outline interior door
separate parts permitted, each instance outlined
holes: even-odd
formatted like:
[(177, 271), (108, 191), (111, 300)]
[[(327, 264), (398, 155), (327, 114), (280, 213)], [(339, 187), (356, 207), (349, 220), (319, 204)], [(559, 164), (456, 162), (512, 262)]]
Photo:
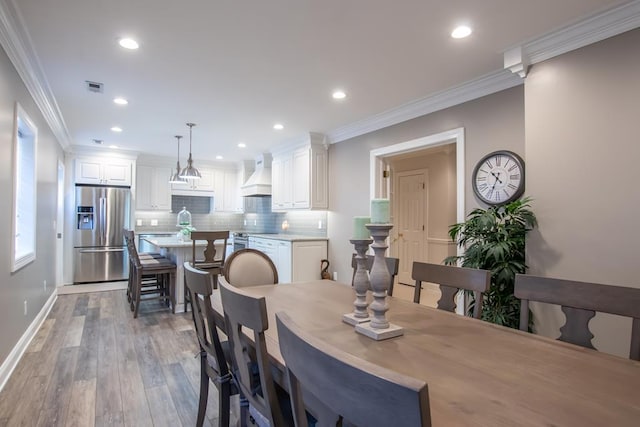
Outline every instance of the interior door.
[(394, 199), (397, 236), (396, 241), (397, 255), (400, 261), (398, 279), (399, 283), (412, 284), (411, 271), (413, 261), (423, 261), (427, 259), (425, 236), (427, 236), (427, 213), (428, 189), (428, 173), (426, 169), (399, 172), (395, 175), (394, 184)]

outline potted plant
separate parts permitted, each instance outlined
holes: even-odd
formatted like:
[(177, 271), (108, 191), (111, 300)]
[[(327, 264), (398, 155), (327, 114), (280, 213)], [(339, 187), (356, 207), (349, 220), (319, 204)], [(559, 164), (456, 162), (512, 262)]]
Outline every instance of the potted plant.
[[(481, 318), (486, 321), (518, 329), (519, 324), (520, 302), (514, 295), (514, 283), (516, 273), (525, 273), (527, 268), (525, 264), (525, 244), (526, 234), (537, 225), (536, 217), (530, 208), (530, 198), (524, 198), (499, 206), (492, 206), (486, 209), (475, 209), (468, 216), (465, 222), (452, 225), (449, 229), (449, 236), (461, 247), (465, 248), (464, 255), (447, 257), (443, 262), (448, 265), (460, 265), (464, 267), (485, 269), (491, 271), (491, 282), (489, 291), (484, 294), (483, 308)], [(475, 301), (472, 301), (469, 308), (472, 312)]]

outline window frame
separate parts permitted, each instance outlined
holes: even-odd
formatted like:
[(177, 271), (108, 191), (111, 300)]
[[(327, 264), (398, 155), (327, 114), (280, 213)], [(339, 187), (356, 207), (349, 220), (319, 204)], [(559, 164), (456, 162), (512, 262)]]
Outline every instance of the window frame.
[[(36, 259), (37, 209), (37, 153), (38, 129), (33, 121), (17, 101), (15, 107), (12, 149), (12, 214), (11, 255), (11, 272), (15, 272), (32, 262)], [(25, 143), (29, 143), (33, 154), (30, 163), (32, 173), (31, 182), (20, 180), (23, 176), (18, 176), (20, 172), (19, 167), (22, 163), (20, 144)], [(20, 254), (17, 253), (18, 247), (18, 233), (21, 227), (31, 227), (32, 231), (26, 242), (20, 242), (27, 246), (26, 251)], [(25, 219), (28, 224), (19, 224), (18, 215), (19, 203), (24, 204), (31, 203), (30, 217)], [(21, 203), (23, 197), (29, 198)]]

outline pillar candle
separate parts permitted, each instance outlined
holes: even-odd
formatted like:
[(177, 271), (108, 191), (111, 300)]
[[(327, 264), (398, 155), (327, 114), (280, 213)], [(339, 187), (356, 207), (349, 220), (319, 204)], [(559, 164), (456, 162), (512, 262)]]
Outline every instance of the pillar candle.
[(357, 216), (353, 220), (353, 240), (370, 240), (370, 235), (369, 230), (364, 225), (371, 223), (371, 217)]
[(389, 199), (371, 199), (371, 223), (380, 224), (386, 224), (390, 222), (390, 203)]

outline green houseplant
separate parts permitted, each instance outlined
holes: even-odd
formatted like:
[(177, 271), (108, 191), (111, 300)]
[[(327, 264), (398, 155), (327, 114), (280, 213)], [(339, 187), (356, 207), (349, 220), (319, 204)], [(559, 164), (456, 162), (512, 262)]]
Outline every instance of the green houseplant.
[[(491, 283), (489, 291), (485, 293), (481, 318), (490, 322), (518, 329), (519, 323), (520, 302), (514, 295), (514, 283), (516, 273), (525, 273), (527, 267), (525, 263), (525, 244), (526, 234), (537, 225), (536, 217), (530, 208), (530, 198), (524, 198), (499, 206), (492, 206), (486, 209), (475, 209), (468, 216), (465, 222), (452, 225), (449, 229), (449, 236), (466, 250), (463, 255), (447, 257), (443, 262), (448, 265), (455, 265), (459, 263), (462, 267), (478, 268), (491, 271)], [(473, 309), (475, 301), (472, 301), (469, 310)]]

